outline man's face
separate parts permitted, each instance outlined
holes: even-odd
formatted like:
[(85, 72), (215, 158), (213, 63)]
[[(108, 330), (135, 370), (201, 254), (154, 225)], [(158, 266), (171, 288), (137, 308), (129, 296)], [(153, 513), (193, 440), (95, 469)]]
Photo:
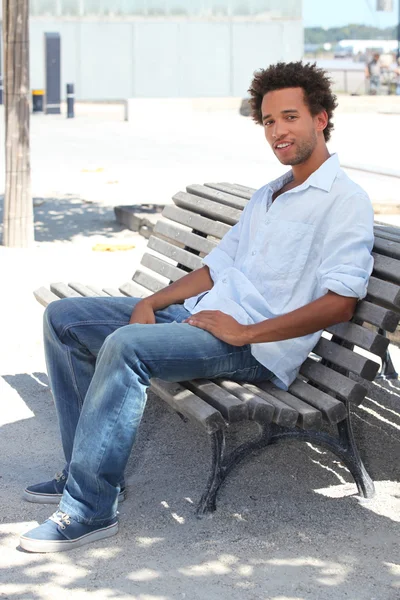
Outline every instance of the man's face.
[(294, 166), (301, 164), (308, 160), (316, 148), (318, 139), (318, 131), (321, 131), (321, 124), (317, 116), (313, 117), (304, 101), (304, 93), (302, 88), (286, 88), (267, 93), (263, 99), (261, 109), (265, 135), (274, 153), (282, 164)]

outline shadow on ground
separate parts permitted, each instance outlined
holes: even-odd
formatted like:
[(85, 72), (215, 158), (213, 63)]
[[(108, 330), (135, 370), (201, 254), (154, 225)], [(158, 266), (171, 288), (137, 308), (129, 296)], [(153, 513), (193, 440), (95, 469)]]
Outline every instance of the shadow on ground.
[[(399, 484), (400, 446), (400, 382), (382, 382), (370, 384), (367, 401), (354, 411), (354, 426), (361, 452), (376, 483), (378, 493), (375, 499), (366, 503), (358, 503), (349, 473), (332, 455), (305, 444), (272, 447), (254, 456), (234, 472), (220, 492), (217, 512), (199, 521), (194, 515), (194, 506), (201, 495), (208, 474), (210, 451), (207, 436), (190, 424), (186, 425), (154, 395), (150, 394), (137, 442), (127, 469), (128, 499), (120, 508), (121, 531), (115, 538), (59, 556), (52, 555), (40, 556), (16, 552), (18, 534), (24, 530), (20, 521), (43, 520), (49, 516), (52, 507), (26, 504), (18, 497), (23, 486), (51, 475), (62, 466), (54, 408), (44, 372), (3, 377), (25, 402), (36, 417), (5, 425), (0, 432), (3, 484), (0, 490), (2, 545), (8, 548), (9, 562), (0, 575), (3, 594), (10, 599), (79, 598), (81, 594), (94, 592), (96, 598), (131, 598), (139, 600), (225, 600), (343, 600), (393, 600), (398, 597), (400, 586), (398, 542), (400, 531)], [(247, 428), (239, 427), (230, 434), (237, 441), (249, 432)]]
[[(58, 198), (34, 198), (35, 242), (70, 241), (78, 235), (84, 236), (99, 235), (106, 237), (111, 237), (126, 228), (115, 221), (114, 208), (96, 203), (85, 202), (74, 195)], [(4, 196), (0, 195), (0, 243), (2, 243), (3, 225)]]

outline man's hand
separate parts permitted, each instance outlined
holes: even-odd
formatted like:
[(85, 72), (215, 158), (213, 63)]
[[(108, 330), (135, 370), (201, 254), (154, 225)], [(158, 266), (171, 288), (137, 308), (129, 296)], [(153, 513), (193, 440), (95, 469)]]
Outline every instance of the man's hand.
[(138, 302), (132, 312), (130, 319), (129, 324), (155, 324), (156, 321), (154, 311), (149, 303), (144, 300)]
[(184, 322), (196, 327), (203, 329), (209, 332), (219, 339), (229, 344), (236, 346), (242, 346), (248, 344), (248, 333), (247, 326), (240, 324), (232, 317), (218, 310), (205, 310), (197, 313), (188, 318)]

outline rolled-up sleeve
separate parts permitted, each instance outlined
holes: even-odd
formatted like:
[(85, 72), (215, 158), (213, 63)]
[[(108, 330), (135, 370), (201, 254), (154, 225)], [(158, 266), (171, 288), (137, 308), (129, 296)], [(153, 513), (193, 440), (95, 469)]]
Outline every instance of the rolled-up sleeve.
[(372, 206), (368, 196), (361, 194), (356, 194), (349, 198), (337, 208), (331, 217), (333, 221), (323, 244), (323, 256), (317, 275), (322, 293), (331, 291), (343, 296), (354, 297), (361, 299), (365, 297), (369, 280), (373, 267), (373, 258), (371, 254), (374, 238), (373, 232), (374, 216)]
[(218, 246), (211, 251), (208, 255), (203, 258), (203, 264), (209, 267), (211, 278), (216, 281), (219, 273), (232, 266), (233, 266), (236, 255), (239, 242), (242, 218), (241, 218), (238, 223), (231, 228), (222, 239)]

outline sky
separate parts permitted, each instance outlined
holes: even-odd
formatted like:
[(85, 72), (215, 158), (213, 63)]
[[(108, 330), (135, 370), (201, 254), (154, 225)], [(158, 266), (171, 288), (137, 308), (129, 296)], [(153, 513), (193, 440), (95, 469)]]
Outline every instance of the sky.
[(303, 19), (305, 27), (322, 27), (327, 28), (346, 25), (350, 23), (364, 24), (383, 28), (396, 25), (398, 21), (398, 12), (399, 0), (393, 0), (394, 10), (391, 12), (378, 12), (375, 10), (376, 6), (376, 0), (303, 0)]

